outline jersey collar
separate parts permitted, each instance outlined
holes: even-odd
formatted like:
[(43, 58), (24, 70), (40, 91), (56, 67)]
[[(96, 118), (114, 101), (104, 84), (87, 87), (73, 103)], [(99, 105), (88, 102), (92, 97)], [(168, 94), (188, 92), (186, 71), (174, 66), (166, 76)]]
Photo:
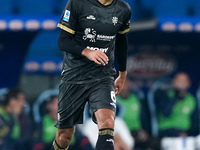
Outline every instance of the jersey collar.
[(98, 4), (102, 6), (103, 7), (108, 7), (114, 5), (116, 2), (116, 0), (113, 0), (111, 4), (107, 5), (103, 5), (103, 4), (98, 1), (100, 0), (96, 0)]

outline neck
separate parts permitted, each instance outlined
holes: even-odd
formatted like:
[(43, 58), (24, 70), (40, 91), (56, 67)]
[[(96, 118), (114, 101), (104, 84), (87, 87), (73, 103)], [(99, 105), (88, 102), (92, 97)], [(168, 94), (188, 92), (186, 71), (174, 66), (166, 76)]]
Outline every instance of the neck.
[(113, 0), (98, 0), (101, 4), (106, 5), (110, 5), (111, 4)]

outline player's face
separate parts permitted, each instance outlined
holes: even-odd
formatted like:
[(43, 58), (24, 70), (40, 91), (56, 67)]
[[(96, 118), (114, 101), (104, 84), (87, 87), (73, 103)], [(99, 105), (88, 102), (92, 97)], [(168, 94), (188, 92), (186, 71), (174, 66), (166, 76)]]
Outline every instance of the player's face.
[(176, 88), (179, 90), (184, 90), (184, 91), (188, 90), (188, 89), (190, 86), (190, 80), (188, 76), (188, 75), (181, 73), (183, 74), (179, 74), (175, 77), (174, 82), (175, 89)]
[(12, 109), (12, 113), (13, 113), (17, 115), (21, 113), (25, 104), (25, 97), (23, 93), (19, 93), (17, 96), (17, 98), (14, 98), (12, 99), (10, 104)]
[(47, 105), (47, 109), (51, 112), (56, 112), (57, 114), (58, 104), (58, 97), (57, 97), (53, 98), (53, 100)]

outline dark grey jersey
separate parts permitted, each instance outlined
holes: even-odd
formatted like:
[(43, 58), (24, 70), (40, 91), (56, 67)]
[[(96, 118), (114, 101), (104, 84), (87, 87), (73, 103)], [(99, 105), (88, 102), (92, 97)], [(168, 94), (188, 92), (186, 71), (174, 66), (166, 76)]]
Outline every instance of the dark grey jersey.
[(73, 84), (79, 84), (91, 82), (105, 78), (112, 77), (116, 74), (114, 66), (114, 61), (115, 39), (117, 34), (123, 34), (129, 31), (131, 12), (130, 6), (122, 0), (113, 0), (112, 4), (107, 6), (103, 5), (97, 0), (69, 0), (66, 6), (58, 25), (58, 27), (74, 35), (74, 41), (81, 46), (93, 50), (100, 50), (106, 54), (109, 58), (109, 62), (106, 66), (99, 65), (83, 56), (75, 55), (69, 53), (65, 53), (63, 65), (62, 77), (62, 81), (67, 82)]

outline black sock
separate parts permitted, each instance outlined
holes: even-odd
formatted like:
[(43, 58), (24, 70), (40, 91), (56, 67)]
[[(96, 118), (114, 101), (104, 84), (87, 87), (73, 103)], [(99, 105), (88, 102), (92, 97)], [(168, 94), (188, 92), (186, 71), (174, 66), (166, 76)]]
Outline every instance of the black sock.
[(62, 148), (57, 144), (56, 140), (54, 140), (52, 145), (51, 150), (68, 150), (68, 147), (64, 148)]
[(114, 130), (109, 128), (104, 128), (106, 129), (101, 129), (99, 130), (99, 134), (98, 139), (96, 145), (96, 150), (114, 150)]

